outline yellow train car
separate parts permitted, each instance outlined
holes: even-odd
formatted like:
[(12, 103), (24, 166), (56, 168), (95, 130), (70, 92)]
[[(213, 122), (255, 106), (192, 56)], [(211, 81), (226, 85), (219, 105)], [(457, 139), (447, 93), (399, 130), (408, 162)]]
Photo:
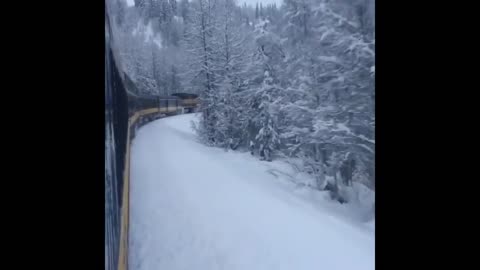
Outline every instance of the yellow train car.
[(189, 93), (175, 93), (171, 95), (177, 97), (181, 100), (180, 105), (184, 110), (184, 112), (188, 113), (192, 113), (195, 112), (200, 104), (200, 100), (197, 94)]

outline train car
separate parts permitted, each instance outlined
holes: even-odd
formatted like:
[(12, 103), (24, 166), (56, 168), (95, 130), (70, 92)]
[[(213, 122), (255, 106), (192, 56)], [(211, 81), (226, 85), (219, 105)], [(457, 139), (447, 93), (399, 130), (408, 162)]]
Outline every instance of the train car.
[(130, 92), (129, 99), (129, 106), (130, 116), (134, 121), (132, 133), (132, 137), (135, 136), (136, 130), (145, 124), (160, 118), (168, 116), (176, 115), (182, 113), (182, 108), (180, 104), (180, 98), (173, 96), (143, 95), (137, 95)]
[(126, 164), (128, 164), (127, 150), (128, 148), (128, 114), (129, 108), (127, 93), (123, 83), (122, 75), (119, 71), (119, 65), (117, 55), (112, 45), (111, 32), (107, 10), (105, 8), (105, 28), (106, 32), (105, 41), (105, 269), (112, 270), (127, 269), (127, 256), (128, 216), (126, 211), (128, 208), (128, 196), (126, 196), (128, 188), (128, 184), (125, 180)]
[(193, 94), (180, 93), (169, 96), (141, 95), (134, 81), (122, 70), (119, 55), (112, 37), (107, 4), (105, 10), (105, 270), (128, 270), (129, 229), (130, 211), (129, 207), (130, 165), (130, 144), (136, 130), (139, 126), (161, 117), (178, 114), (185, 108), (188, 112), (198, 105), (198, 97)]
[(186, 113), (192, 113), (196, 111), (200, 102), (199, 98), (197, 94), (189, 93), (175, 93), (171, 95), (177, 97), (181, 100), (180, 105)]
[(166, 115), (168, 116), (173, 115), (175, 115), (181, 113), (181, 105), (180, 100), (178, 97), (172, 96), (160, 96), (159, 99), (160, 107), (160, 111)]

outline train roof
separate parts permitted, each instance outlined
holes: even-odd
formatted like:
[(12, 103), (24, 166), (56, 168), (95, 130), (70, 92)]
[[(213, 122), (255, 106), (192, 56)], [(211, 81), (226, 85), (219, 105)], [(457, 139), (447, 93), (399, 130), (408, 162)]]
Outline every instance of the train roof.
[(144, 99), (159, 99), (157, 98), (164, 99), (179, 99), (179, 97), (173, 96), (157, 95), (139, 94), (132, 94), (135, 98)]
[(162, 99), (178, 99), (178, 97), (174, 96), (154, 96)]
[(189, 93), (175, 93), (171, 95), (173, 96), (177, 96), (177, 97), (186, 99), (187, 98), (197, 98), (198, 96), (197, 94)]

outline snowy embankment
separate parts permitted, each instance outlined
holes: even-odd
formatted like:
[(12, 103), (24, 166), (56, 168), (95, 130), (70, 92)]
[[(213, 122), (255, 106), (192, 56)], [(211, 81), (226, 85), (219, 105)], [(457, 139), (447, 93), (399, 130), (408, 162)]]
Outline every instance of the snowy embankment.
[(203, 269), (207, 270), (222, 269), (337, 269), (374, 269), (375, 230), (350, 217), (346, 207), (329, 201), (324, 193), (300, 187), (288, 180), (293, 174), (288, 165), (279, 161), (263, 162), (247, 153), (231, 152), (205, 146), (197, 142), (190, 123), (195, 115), (183, 115), (158, 120), (147, 125), (139, 130), (132, 146), (131, 173), (130, 269)]

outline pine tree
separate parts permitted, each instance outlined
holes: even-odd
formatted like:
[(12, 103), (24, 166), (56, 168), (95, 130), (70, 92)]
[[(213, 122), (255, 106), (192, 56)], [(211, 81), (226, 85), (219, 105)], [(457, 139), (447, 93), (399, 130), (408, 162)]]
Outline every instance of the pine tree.
[(277, 148), (280, 143), (280, 138), (276, 126), (276, 113), (273, 104), (276, 101), (274, 96), (279, 94), (274, 92), (278, 90), (274, 84), (273, 79), (266, 69), (264, 76), (265, 76), (263, 85), (257, 94), (261, 101), (258, 107), (260, 113), (257, 124), (260, 128), (255, 138), (255, 142), (259, 149), (259, 153), (262, 160), (272, 161), (272, 152)]
[(241, 143), (243, 130), (241, 128), (244, 124), (241, 117), (238, 116), (238, 111), (237, 94), (241, 88), (243, 72), (245, 68), (245, 54), (244, 50), (245, 42), (241, 27), (236, 23), (234, 11), (235, 11), (235, 5), (233, 0), (222, 0), (221, 14), (219, 17), (219, 41), (220, 49), (219, 53), (218, 82), (219, 102), (216, 108), (217, 118), (219, 122), (217, 126), (216, 139), (217, 144), (224, 147), (235, 148)]
[(178, 9), (179, 9), (178, 13), (182, 18), (184, 23), (185, 21), (186, 23), (189, 13), (189, 1), (187, 0), (180, 0), (179, 6)]
[[(313, 6), (304, 0), (286, 0), (286, 27), (284, 32), (286, 36), (296, 36), (292, 40), (300, 41), (288, 43), (290, 54), (286, 71), (293, 78), (291, 87), (304, 95), (290, 106), (296, 110), (287, 110), (290, 118), (287, 122), (296, 123), (296, 129), (288, 128), (293, 139), (289, 149), (295, 154), (302, 156), (306, 164), (317, 177), (319, 187), (324, 186), (325, 171), (329, 171), (329, 175), (336, 179), (338, 174), (342, 180), (334, 183), (341, 185), (350, 185), (354, 174), (365, 179), (373, 179), (374, 150), (374, 114), (373, 110), (374, 82), (370, 69), (373, 65), (374, 53), (365, 37), (360, 34), (354, 18), (349, 19), (337, 12), (351, 7), (335, 3), (335, 12), (330, 4), (323, 2), (318, 6)], [(302, 129), (309, 126), (313, 128), (313, 132), (303, 132)], [(313, 8), (316, 13), (306, 13)], [(305, 103), (301, 100), (311, 100)], [(313, 18), (305, 21), (304, 18)], [(318, 33), (312, 36), (312, 32)]]
[(251, 90), (241, 91), (239, 100), (242, 100), (243, 111), (248, 121), (244, 129), (247, 131), (243, 136), (243, 141), (247, 142), (251, 142), (249, 146), (252, 152), (258, 148), (261, 159), (271, 160), (273, 151), (278, 147), (280, 142), (277, 129), (279, 110), (279, 105), (282, 101), (284, 93), (283, 88), (278, 84), (279, 80), (279, 72), (283, 59), (283, 55), (279, 40), (275, 34), (268, 30), (268, 22), (261, 20), (256, 26), (254, 43), (252, 57), (252, 61), (248, 69), (247, 75), (249, 79), (247, 86)]
[(180, 80), (177, 67), (175, 65), (171, 65), (170, 76), (170, 87), (171, 85), (170, 93), (176, 93), (181, 91), (181, 87)]
[(202, 104), (200, 110), (202, 114), (199, 130), (200, 135), (207, 144), (215, 145), (215, 127), (217, 123), (217, 116), (215, 112), (215, 108), (218, 102), (218, 95), (216, 81), (217, 73), (219, 44), (215, 37), (218, 30), (216, 18), (217, 8), (215, 0), (197, 0), (197, 6), (193, 11), (191, 21), (187, 34), (187, 40), (189, 49), (191, 65), (188, 74), (191, 87), (200, 87), (200, 96), (202, 100)]

